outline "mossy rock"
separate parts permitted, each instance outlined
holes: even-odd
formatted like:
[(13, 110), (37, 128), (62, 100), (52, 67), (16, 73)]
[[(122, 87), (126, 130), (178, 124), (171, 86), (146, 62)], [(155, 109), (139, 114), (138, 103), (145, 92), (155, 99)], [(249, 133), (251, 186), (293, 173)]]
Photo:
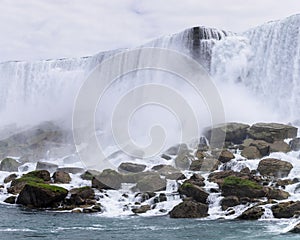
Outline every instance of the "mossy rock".
[(37, 170), (33, 171), (23, 175), (22, 177), (29, 177), (42, 179), (43, 181), (47, 181), (46, 182), (51, 180), (50, 173), (46, 170)]
[(254, 182), (250, 180), (237, 177), (233, 176), (229, 176), (224, 179), (223, 186), (230, 185), (242, 187), (247, 187), (255, 189), (262, 189), (263, 187), (255, 182)]

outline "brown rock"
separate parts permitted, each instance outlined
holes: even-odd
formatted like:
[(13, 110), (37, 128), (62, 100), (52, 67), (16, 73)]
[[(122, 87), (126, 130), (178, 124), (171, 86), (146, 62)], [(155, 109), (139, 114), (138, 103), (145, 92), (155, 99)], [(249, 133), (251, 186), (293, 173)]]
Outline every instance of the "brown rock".
[(208, 215), (208, 205), (202, 203), (191, 201), (183, 201), (183, 202), (176, 206), (171, 210), (169, 214), (171, 218), (200, 218), (207, 217)]
[(67, 184), (71, 182), (71, 178), (69, 174), (65, 172), (61, 171), (56, 171), (53, 175), (52, 177), (54, 181), (54, 183), (56, 183)]
[(290, 163), (286, 161), (279, 160), (279, 159), (268, 158), (260, 161), (257, 169), (260, 173), (262, 175), (267, 176), (271, 176), (279, 178), (286, 177), (287, 177), (293, 167), (294, 166)]

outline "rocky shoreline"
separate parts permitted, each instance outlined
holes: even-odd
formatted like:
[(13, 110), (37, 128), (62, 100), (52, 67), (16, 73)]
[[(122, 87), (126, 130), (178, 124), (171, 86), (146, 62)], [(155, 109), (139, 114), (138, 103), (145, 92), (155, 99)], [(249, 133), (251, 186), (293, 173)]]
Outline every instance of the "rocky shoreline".
[[(291, 195), (291, 188), (295, 192), (300, 190), (300, 178), (288, 177), (295, 167), (288, 159), (273, 157), (272, 153), (283, 153), (296, 152), (300, 150), (300, 138), (297, 138), (297, 128), (289, 125), (274, 123), (258, 123), (251, 126), (246, 124), (238, 123), (228, 123), (206, 130), (198, 145), (194, 146), (183, 143), (170, 148), (160, 157), (165, 164), (158, 164), (150, 167), (146, 164), (136, 163), (128, 161), (121, 163), (117, 169), (107, 169), (100, 172), (93, 170), (87, 170), (77, 167), (61, 167), (48, 161), (42, 161), (49, 152), (49, 146), (56, 150), (49, 153), (54, 157), (66, 156), (66, 151), (74, 155), (74, 149), (70, 143), (61, 140), (62, 135), (58, 128), (54, 127), (29, 130), (22, 134), (14, 135), (0, 141), (0, 155), (4, 158), (0, 164), (0, 171), (5, 172), (6, 176), (0, 188), (0, 192), (6, 196), (5, 203), (10, 204), (16, 204), (30, 208), (81, 213), (102, 213), (107, 210), (103, 204), (103, 199), (108, 197), (108, 191), (120, 191), (126, 184), (130, 187), (122, 193), (122, 197), (118, 200), (123, 209), (137, 215), (143, 214), (155, 209), (163, 214), (167, 214), (172, 218), (205, 218), (210, 216), (211, 196), (216, 194), (219, 198), (218, 206), (224, 217), (234, 216), (233, 219), (244, 220), (256, 220), (265, 216), (267, 212), (275, 218), (298, 218), (300, 214), (300, 201)], [(161, 207), (160, 203), (169, 201), (170, 195), (166, 190), (170, 182), (176, 185), (171, 193), (172, 197), (177, 196), (178, 202), (169, 210)], [(213, 136), (225, 135), (225, 141), (222, 148), (211, 148), (215, 144), (207, 141)], [(32, 157), (36, 163), (36, 169), (32, 172), (25, 168)], [(79, 187), (71, 184), (74, 178), (83, 180)], [(257, 167), (250, 168), (242, 163), (255, 162)], [(238, 206), (243, 206), (243, 210), (238, 216), (236, 211)], [(299, 232), (300, 225), (296, 225), (291, 232)], [(222, 141), (215, 136), (214, 141)], [(70, 157), (63, 160), (71, 162)], [(7, 156), (19, 156), (15, 159)]]

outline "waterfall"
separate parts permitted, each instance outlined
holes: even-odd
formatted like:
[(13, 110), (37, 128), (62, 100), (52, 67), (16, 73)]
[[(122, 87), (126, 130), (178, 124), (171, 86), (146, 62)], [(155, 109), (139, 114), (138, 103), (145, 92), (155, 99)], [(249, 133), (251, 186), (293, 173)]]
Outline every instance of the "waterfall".
[(299, 105), (300, 101), (299, 89), (300, 67), (300, 15), (295, 15), (283, 20), (270, 22), (254, 28), (239, 35), (229, 37), (218, 42), (213, 50), (212, 63), (212, 73), (216, 78), (229, 84), (240, 84), (249, 89), (253, 98), (259, 98), (260, 103), (267, 103), (270, 109), (280, 114), (285, 120), (296, 121), (300, 119)]

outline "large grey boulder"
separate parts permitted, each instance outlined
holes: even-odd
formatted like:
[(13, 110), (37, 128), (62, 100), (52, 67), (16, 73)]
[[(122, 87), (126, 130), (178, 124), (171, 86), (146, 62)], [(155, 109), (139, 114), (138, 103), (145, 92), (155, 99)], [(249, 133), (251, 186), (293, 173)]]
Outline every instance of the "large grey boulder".
[(258, 140), (263, 140), (267, 142), (273, 143), (274, 141), (278, 141), (283, 140), (287, 138), (293, 138), (297, 136), (297, 128), (292, 126), (283, 124), (275, 123), (256, 123), (249, 128), (248, 134), (250, 138)]
[(293, 166), (291, 163), (277, 159), (272, 158), (268, 158), (260, 161), (257, 169), (261, 175), (267, 176), (271, 176), (279, 178), (282, 178), (287, 177), (293, 167)]
[(18, 170), (18, 168), (21, 164), (17, 161), (14, 159), (10, 158), (6, 158), (2, 160), (0, 164), (0, 171), (15, 172), (19, 171)]

